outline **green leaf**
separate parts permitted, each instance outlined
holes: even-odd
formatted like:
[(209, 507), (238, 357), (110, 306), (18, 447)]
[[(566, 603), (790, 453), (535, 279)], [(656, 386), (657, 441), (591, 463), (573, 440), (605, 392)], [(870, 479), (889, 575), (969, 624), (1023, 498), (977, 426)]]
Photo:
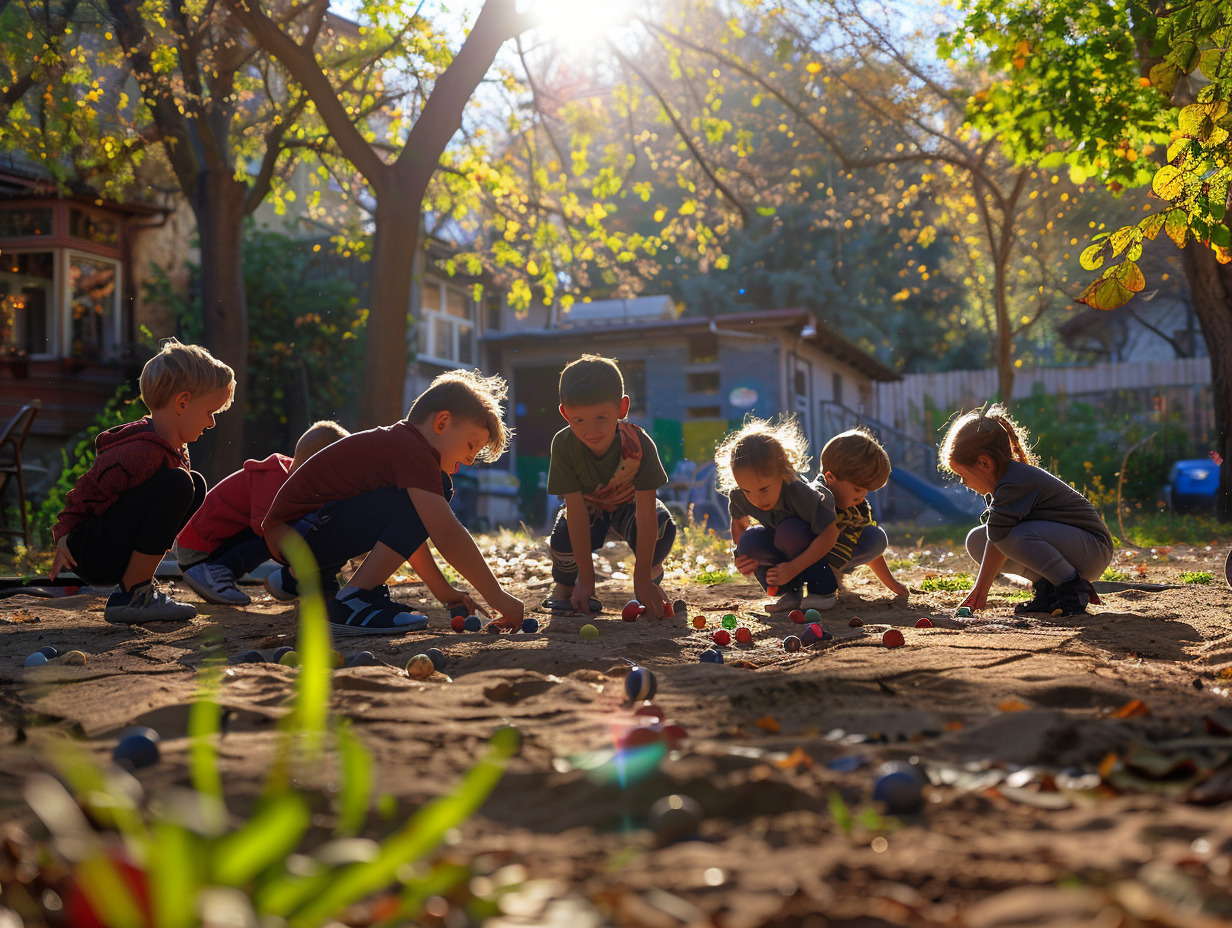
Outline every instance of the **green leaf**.
[(1064, 164), (1067, 156), (1062, 150), (1045, 154), (1038, 162), (1038, 168), (1045, 170), (1052, 170)]
[(334, 730), (340, 763), (339, 819), (337, 829), (338, 834), (348, 835), (357, 833), (365, 821), (373, 787), (373, 773), (371, 756), (348, 723), (340, 722)]
[(1181, 196), (1184, 188), (1184, 173), (1182, 169), (1169, 164), (1162, 167), (1155, 173), (1152, 183), (1152, 190), (1161, 198), (1167, 200), (1174, 200)]
[(1085, 270), (1092, 271), (1098, 270), (1104, 263), (1107, 256), (1108, 247), (1107, 243), (1100, 242), (1089, 246), (1080, 254), (1080, 264)]
[(1120, 255), (1134, 240), (1138, 234), (1136, 228), (1132, 226), (1125, 226), (1114, 231), (1111, 235), (1109, 241), (1112, 247), (1112, 255), (1115, 257)]
[(1136, 262), (1127, 259), (1118, 267), (1110, 271), (1109, 275), (1115, 277), (1122, 286), (1133, 293), (1141, 292), (1145, 285), (1145, 279), (1143, 274)]
[(218, 841), (214, 850), (212, 866), (214, 880), (224, 885), (244, 886), (265, 869), (284, 860), (295, 848), (311, 823), (311, 812), (305, 799), (297, 792), (284, 792), (272, 798), (263, 800), (261, 806), (240, 830)]
[(1232, 233), (1227, 225), (1220, 223), (1211, 227), (1210, 234), (1210, 242), (1214, 245), (1224, 248), (1232, 247)]
[(189, 761), (191, 781), (194, 789), (205, 796), (221, 801), (223, 793), (220, 773), (218, 767), (215, 739), (221, 730), (221, 707), (216, 699), (221, 680), (221, 670), (216, 666), (206, 666), (200, 673), (197, 697), (189, 711), (187, 734), (189, 738)]
[(1091, 284), (1077, 301), (1099, 310), (1109, 310), (1117, 308), (1132, 298), (1133, 292), (1124, 287), (1119, 281), (1111, 277), (1104, 277)]
[(1166, 214), (1162, 213), (1155, 213), (1140, 222), (1139, 226), (1145, 239), (1155, 240), (1160, 230), (1163, 229), (1166, 218)]
[(197, 835), (180, 826), (166, 822), (158, 822), (152, 827), (152, 845), (148, 865), (153, 922), (161, 928), (190, 928), (198, 923), (196, 906), (204, 875), (202, 864), (205, 859), (204, 841)]
[(1188, 235), (1188, 222), (1184, 211), (1177, 209), (1167, 211), (1165, 223), (1165, 232), (1178, 248), (1184, 248)]

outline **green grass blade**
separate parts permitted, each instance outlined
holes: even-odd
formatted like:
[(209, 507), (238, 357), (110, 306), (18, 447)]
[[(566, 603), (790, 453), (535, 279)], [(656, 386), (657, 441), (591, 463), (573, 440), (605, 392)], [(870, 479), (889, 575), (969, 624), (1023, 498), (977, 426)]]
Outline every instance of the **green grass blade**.
[(383, 842), (378, 857), (373, 861), (348, 867), (337, 876), (322, 893), (312, 899), (289, 920), (293, 928), (310, 928), (321, 924), (347, 906), (394, 881), (398, 870), (404, 865), (422, 858), (438, 846), (448, 831), (466, 820), (475, 813), (499, 782), (509, 760), (520, 748), (521, 736), (515, 729), (502, 729), (493, 736), (488, 753), (466, 775), (453, 792), (426, 805), (410, 818), (403, 828)]
[(264, 801), (258, 810), (240, 830), (218, 841), (213, 852), (213, 878), (222, 885), (245, 886), (262, 871), (274, 864), (283, 861), (295, 848), (311, 822), (311, 812), (305, 799), (297, 793), (287, 792)]
[(133, 893), (116, 865), (105, 856), (100, 855), (79, 862), (75, 870), (78, 885), (94, 911), (108, 928), (145, 928), (146, 919)]
[(335, 738), (340, 760), (339, 822), (335, 831), (340, 835), (353, 835), (361, 828), (366, 818), (373, 787), (373, 770), (371, 756), (348, 723), (341, 721), (335, 726)]
[(320, 750), (326, 732), (332, 684), (332, 656), (331, 641), (320, 584), (319, 570), (309, 546), (293, 531), (282, 541), (282, 548), (295, 572), (300, 592), (298, 650), (301, 662), (296, 684), (295, 708), (285, 721), (288, 731), (304, 736), (309, 750)]
[(197, 697), (190, 708), (188, 722), (190, 776), (193, 787), (202, 794), (221, 801), (223, 797), (222, 781), (218, 767), (218, 755), (216, 739), (221, 730), (222, 709), (217, 699), (221, 681), (221, 670), (216, 666), (206, 666), (200, 674)]
[(433, 896), (444, 896), (469, 879), (471, 872), (470, 868), (457, 864), (440, 863), (424, 876), (409, 881), (406, 885), (397, 909), (388, 918), (374, 924), (371, 928), (400, 928), (419, 916), (426, 901)]
[(202, 883), (202, 874), (205, 851), (202, 839), (183, 827), (162, 821), (153, 826), (153, 841), (157, 851), (149, 856), (148, 869), (150, 879), (153, 922), (159, 928), (191, 928), (197, 923), (196, 902)]

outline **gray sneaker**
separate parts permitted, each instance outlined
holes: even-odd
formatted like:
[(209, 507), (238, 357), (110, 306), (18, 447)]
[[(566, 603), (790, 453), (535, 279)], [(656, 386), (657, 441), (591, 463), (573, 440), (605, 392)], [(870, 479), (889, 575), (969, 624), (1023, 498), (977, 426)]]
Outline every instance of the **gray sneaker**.
[(107, 623), (126, 625), (138, 625), (158, 621), (184, 621), (196, 616), (196, 607), (172, 599), (156, 587), (151, 580), (125, 592), (118, 586), (109, 596), (104, 611), (104, 619)]
[(820, 611), (824, 611), (832, 609), (836, 606), (837, 601), (837, 597), (835, 593), (825, 594), (814, 594), (810, 593), (802, 598), (800, 608), (805, 609), (814, 609)]
[(223, 605), (248, 605), (251, 601), (250, 597), (237, 587), (235, 577), (229, 568), (220, 563), (202, 562), (184, 570), (182, 576), (186, 585), (208, 602)]
[(801, 608), (802, 597), (800, 591), (789, 591), (784, 593), (772, 604), (767, 608), (767, 612), (771, 614), (785, 614), (797, 609)]

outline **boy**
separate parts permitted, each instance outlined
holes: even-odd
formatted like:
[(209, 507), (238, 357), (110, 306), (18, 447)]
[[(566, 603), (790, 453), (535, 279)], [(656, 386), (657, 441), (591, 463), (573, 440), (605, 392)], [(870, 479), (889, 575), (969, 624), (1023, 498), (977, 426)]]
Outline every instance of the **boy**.
[(559, 381), (560, 411), (569, 425), (553, 437), (547, 484), (548, 495), (564, 496), (564, 506), (558, 514), (549, 541), (555, 587), (542, 608), (556, 613), (601, 611), (602, 606), (593, 596), (595, 581), (592, 553), (603, 545), (609, 529), (626, 541), (635, 552), (634, 587), (636, 599), (656, 616), (662, 615), (665, 597), (660, 587), (663, 562), (675, 539), (677, 529), (666, 506), (656, 498), (656, 491), (667, 483), (667, 476), (653, 440), (641, 429), (625, 421), (630, 403), (619, 367), (613, 359), (588, 354), (564, 367)]
[(226, 477), (208, 492), (203, 503), (177, 536), (176, 555), (186, 584), (208, 602), (224, 605), (246, 605), (252, 600), (236, 586), (236, 580), (269, 559), (270, 553), (261, 532), (261, 524), (278, 490), (291, 474), (320, 449), (349, 434), (343, 427), (332, 421), (324, 420), (315, 423), (305, 431), (296, 444), (293, 458), (277, 452), (262, 460), (246, 460), (242, 469)]
[(909, 589), (894, 578), (883, 556), (888, 543), (888, 536), (873, 520), (866, 494), (886, 485), (892, 468), (887, 453), (872, 433), (857, 427), (832, 437), (822, 449), (820, 467), (824, 482), (834, 496), (838, 536), (825, 558), (840, 582), (842, 575), (860, 565), (867, 564), (881, 583), (898, 597), (908, 597)]
[[(405, 419), (392, 425), (352, 434), (317, 452), (282, 484), (262, 524), (269, 550), (280, 557), (282, 541), (291, 530), (303, 536), (318, 563), (331, 627), (336, 635), (398, 634), (425, 627), (427, 620), (390, 600), (386, 580), (407, 561), (435, 596), (446, 605), (462, 605), (474, 613), (475, 601), (451, 586), (440, 571), (426, 542), (431, 539), (443, 557), (500, 613), (503, 628), (520, 627), (524, 605), (500, 587), (470, 534), (459, 522), (448, 504), (453, 492), (451, 475), (478, 459), (494, 462), (504, 452), (510, 437), (501, 406), (508, 388), (500, 376), (485, 377), (470, 371), (452, 371), (439, 375), (412, 405)], [(266, 579), (266, 589), (279, 600), (291, 600), (299, 594), (294, 572), (284, 567)], [(336, 574), (349, 559), (367, 553), (365, 560), (340, 590)]]
[(151, 413), (141, 419), (106, 430), (96, 437), (97, 459), (66, 496), (65, 506), (52, 532), (57, 547), (50, 573), (52, 580), (66, 565), (91, 584), (117, 584), (104, 609), (104, 621), (117, 624), (141, 624), (154, 621), (191, 619), (196, 613), (194, 606), (171, 599), (153, 584), (154, 572), (177, 534), (206, 496), (205, 477), (191, 470), (187, 446), (215, 424), (215, 415), (231, 405), (235, 382), (232, 369), (198, 346), (183, 345), (173, 338), (164, 341), (159, 352), (145, 364), (140, 377), (140, 396)]

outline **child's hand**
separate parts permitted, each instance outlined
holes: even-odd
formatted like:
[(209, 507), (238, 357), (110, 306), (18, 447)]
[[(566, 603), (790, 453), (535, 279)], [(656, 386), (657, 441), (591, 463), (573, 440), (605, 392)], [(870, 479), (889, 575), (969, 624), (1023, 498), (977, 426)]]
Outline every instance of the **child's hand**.
[(479, 613), (480, 609), (475, 600), (467, 594), (457, 590), (453, 590), (454, 595), (442, 600), (443, 604), (447, 609), (455, 605), (463, 605), (467, 610), (467, 615), (475, 615)]
[(895, 580), (886, 584), (887, 588), (898, 597), (902, 599), (908, 599), (910, 592), (910, 588)]
[(983, 610), (987, 608), (987, 591), (976, 588), (972, 590), (959, 606), (968, 606), (973, 612)]
[(571, 594), (570, 599), (574, 609), (578, 612), (584, 615), (589, 615), (591, 610), (589, 604), (594, 592), (594, 582), (587, 583), (579, 580), (575, 585)]
[(783, 586), (787, 584), (799, 573), (791, 566), (791, 562), (785, 562), (782, 564), (776, 565), (769, 568), (766, 576), (767, 586)]
[(756, 559), (746, 555), (736, 555), (734, 562), (736, 569), (744, 576), (751, 576), (759, 565)]
[(58, 573), (66, 566), (72, 568), (76, 568), (76, 562), (68, 548), (67, 535), (61, 537), (57, 543), (53, 562), (49, 572), (49, 579), (54, 581)]
[(503, 594), (489, 604), (500, 614), (500, 618), (496, 620), (499, 626), (508, 630), (516, 630), (520, 628), (524, 619), (524, 603), (509, 594)]
[(634, 579), (634, 589), (636, 600), (643, 605), (651, 616), (658, 618), (663, 616), (666, 598), (660, 587), (648, 579), (642, 580)]

